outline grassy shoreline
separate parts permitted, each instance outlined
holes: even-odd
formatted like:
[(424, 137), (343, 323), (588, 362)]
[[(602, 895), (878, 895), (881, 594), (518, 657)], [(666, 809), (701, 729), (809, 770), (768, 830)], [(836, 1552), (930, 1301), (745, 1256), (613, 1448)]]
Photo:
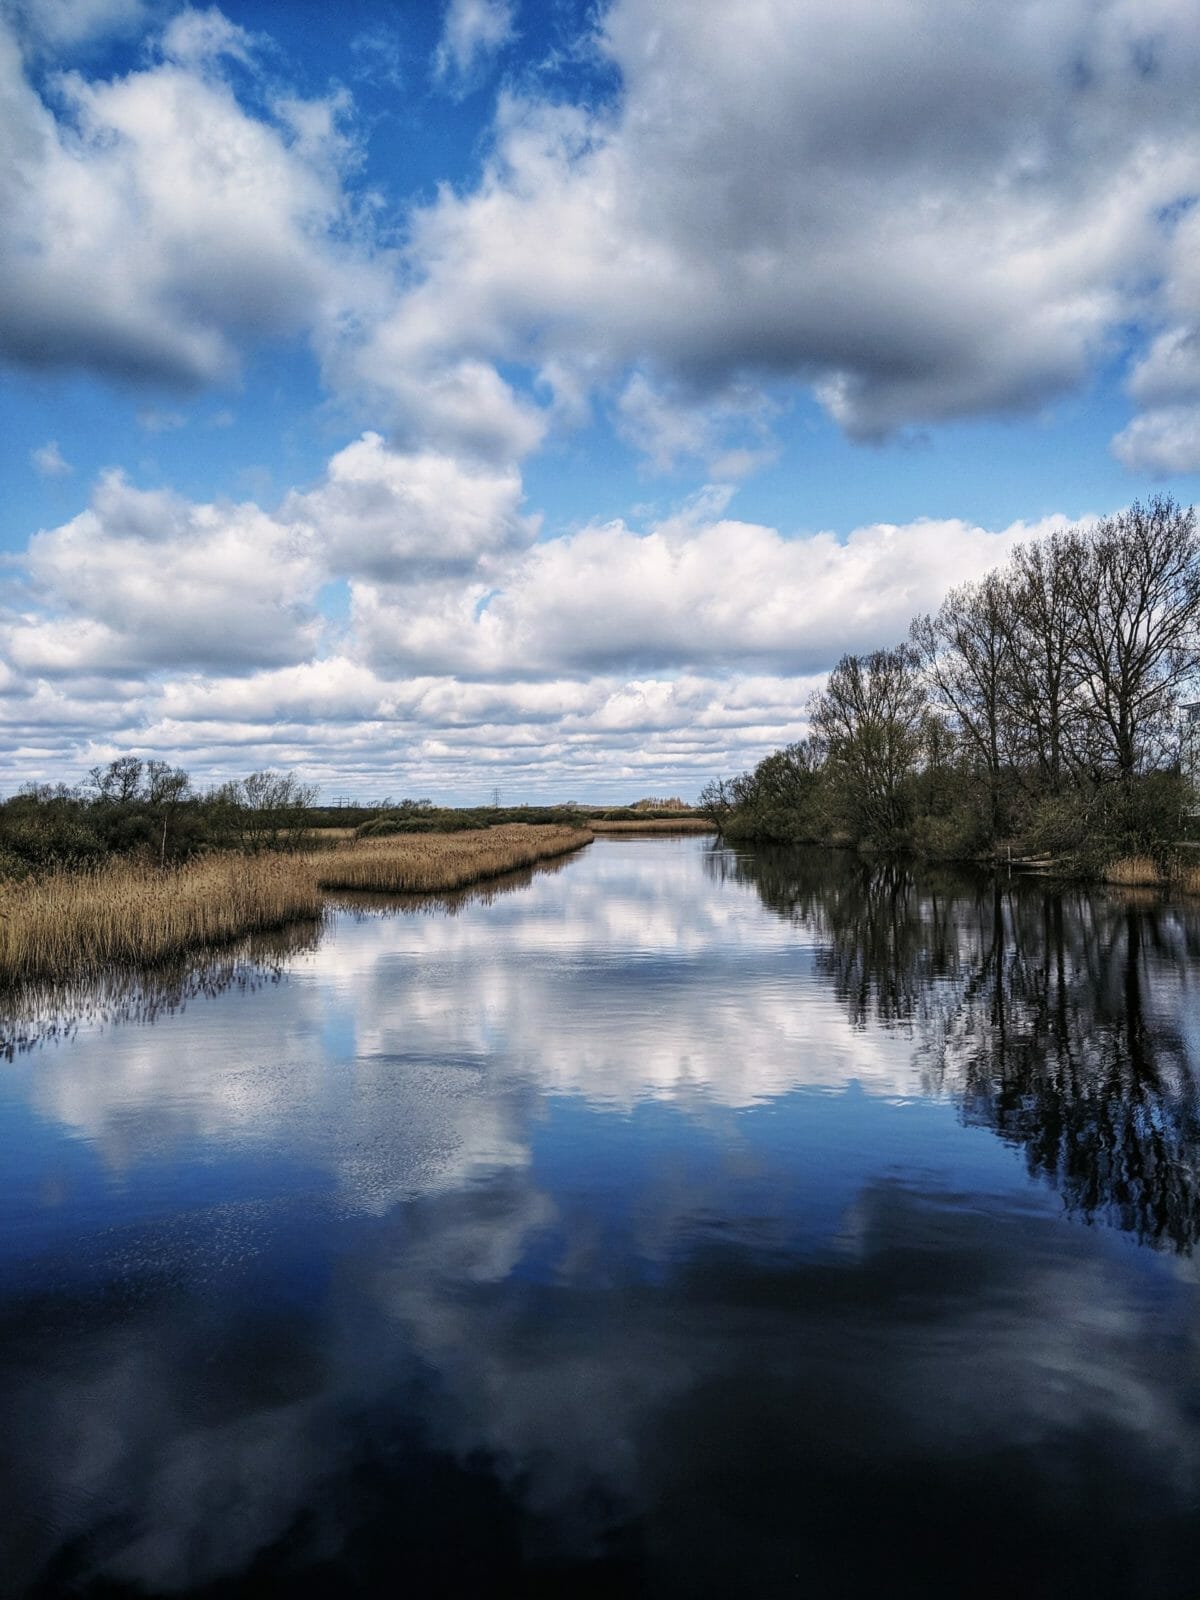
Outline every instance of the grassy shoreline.
[(287, 855), (215, 855), (168, 870), (121, 860), (96, 869), (51, 871), (39, 877), (0, 884), (0, 989), (102, 976), (115, 968), (154, 966), (258, 932), (322, 917), (327, 894), (346, 889), (391, 893), (447, 893), (578, 849), (593, 838), (586, 829), (515, 824), (446, 836), (400, 836), (338, 845), (331, 849)]
[(588, 827), (594, 834), (674, 834), (678, 835), (701, 833), (713, 835), (717, 832), (715, 824), (705, 818), (693, 817), (657, 818), (643, 820), (619, 820), (589, 819)]

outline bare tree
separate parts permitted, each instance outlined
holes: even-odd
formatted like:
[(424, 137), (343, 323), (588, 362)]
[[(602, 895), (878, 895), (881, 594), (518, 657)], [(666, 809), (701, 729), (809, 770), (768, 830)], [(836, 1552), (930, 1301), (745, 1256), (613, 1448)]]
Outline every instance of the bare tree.
[(935, 617), (921, 616), (912, 623), (911, 638), (926, 672), (935, 703), (952, 719), (964, 745), (981, 768), (987, 788), (990, 833), (993, 840), (1004, 830), (1003, 799), (1005, 772), (1011, 762), (1011, 729), (1007, 711), (1006, 683), (1013, 653), (1013, 607), (1010, 587), (1001, 573), (992, 572), (979, 581), (951, 589)]
[(243, 848), (253, 850), (294, 845), (305, 831), (308, 811), (316, 800), (316, 786), (302, 784), (293, 773), (279, 774), (264, 769), (224, 785), (217, 795), (231, 813), (232, 828)]
[(143, 772), (143, 763), (139, 757), (123, 756), (112, 761), (104, 769), (98, 766), (91, 769), (89, 780), (99, 799), (109, 803), (127, 805), (140, 797)]
[(161, 832), (159, 840), (159, 867), (165, 867), (169, 820), (177, 804), (188, 796), (190, 788), (190, 777), (183, 768), (172, 768), (168, 762), (152, 758), (146, 764), (145, 772), (146, 786), (146, 797), (151, 807), (161, 813)]
[(920, 752), (927, 699), (918, 654), (909, 644), (863, 656), (845, 655), (832, 670), (826, 688), (812, 697), (808, 713), (850, 815), (871, 837), (893, 839), (909, 822), (912, 805), (911, 782)]
[(1115, 777), (1128, 794), (1136, 775), (1163, 765), (1174, 752), (1173, 721), (1177, 691), (1200, 663), (1200, 537), (1193, 508), (1180, 508), (1170, 496), (1157, 496), (1095, 525), (1088, 537), (1074, 544), (1073, 585), (1079, 624), (1072, 655), (1080, 690), (1100, 746), (1105, 774)]
[(1086, 729), (1081, 713), (1079, 668), (1080, 596), (1077, 572), (1084, 549), (1080, 537), (1056, 532), (1047, 539), (1019, 547), (1013, 553), (1009, 582), (1011, 587), (1013, 646), (1008, 658), (1005, 688), (1010, 719), (1017, 741), (1021, 768), (1037, 775), (1037, 788), (1056, 793), (1086, 764)]
[(709, 781), (701, 790), (697, 800), (696, 810), (713, 823), (719, 834), (724, 832), (725, 827), (737, 804), (737, 800), (731, 780), (717, 778)]
[(152, 758), (145, 765), (145, 797), (150, 805), (156, 807), (173, 804), (187, 797), (190, 789), (190, 776), (183, 768), (172, 768), (168, 762)]

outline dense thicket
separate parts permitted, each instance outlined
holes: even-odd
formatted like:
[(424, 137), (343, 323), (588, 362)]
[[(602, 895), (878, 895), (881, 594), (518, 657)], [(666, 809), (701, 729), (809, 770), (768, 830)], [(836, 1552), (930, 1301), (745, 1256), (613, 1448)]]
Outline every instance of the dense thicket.
[(311, 808), (316, 792), (291, 775), (262, 771), (198, 794), (187, 773), (162, 761), (125, 756), (93, 771), (84, 786), (31, 784), (0, 805), (0, 871), (14, 872), (57, 865), (87, 865), (115, 855), (133, 855), (162, 864), (186, 860), (207, 849), (228, 848), (249, 851), (292, 848), (312, 825)]
[(1087, 865), (1129, 851), (1161, 853), (1189, 827), (1187, 788), (1179, 768), (1178, 705), (1200, 669), (1200, 546), (1195, 511), (1157, 496), (1081, 531), (1063, 532), (1019, 548), (1002, 568), (949, 592), (936, 614), (915, 617), (905, 642), (864, 655), (844, 655), (808, 706), (811, 736), (769, 756), (752, 771), (707, 785), (700, 806), (728, 835), (783, 841), (836, 841), (974, 857), (1013, 843)]

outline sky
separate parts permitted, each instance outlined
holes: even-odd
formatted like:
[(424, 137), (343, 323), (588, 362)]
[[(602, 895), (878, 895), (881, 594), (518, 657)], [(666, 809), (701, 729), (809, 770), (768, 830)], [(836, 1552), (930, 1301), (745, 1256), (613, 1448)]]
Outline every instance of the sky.
[(182, 763), (200, 786), (263, 767), (295, 771), (329, 800), (422, 797), (453, 803), (627, 800), (697, 791), (805, 732), (805, 701), (841, 653), (897, 643), (912, 617), (1049, 529), (1087, 522), (1159, 491), (1193, 502), (1200, 457), (1200, 39), (1193, 0), (349, 0), (236, 0), (207, 10), (156, 0), (0, 0), (0, 793), (33, 781), (74, 781), (127, 752)]

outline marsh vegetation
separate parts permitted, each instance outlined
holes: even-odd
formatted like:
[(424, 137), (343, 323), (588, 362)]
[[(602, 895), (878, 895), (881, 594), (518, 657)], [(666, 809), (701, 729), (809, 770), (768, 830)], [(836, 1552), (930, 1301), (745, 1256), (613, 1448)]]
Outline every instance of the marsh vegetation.
[(217, 945), (251, 933), (321, 916), (326, 892), (346, 889), (405, 894), (450, 891), (576, 850), (592, 838), (585, 829), (512, 825), (454, 834), (340, 842), (329, 850), (214, 854), (164, 869), (139, 860), (114, 859), (93, 868), (64, 867), (5, 883), (0, 898), (0, 985), (7, 987), (105, 974), (113, 968), (162, 963), (193, 949)]

